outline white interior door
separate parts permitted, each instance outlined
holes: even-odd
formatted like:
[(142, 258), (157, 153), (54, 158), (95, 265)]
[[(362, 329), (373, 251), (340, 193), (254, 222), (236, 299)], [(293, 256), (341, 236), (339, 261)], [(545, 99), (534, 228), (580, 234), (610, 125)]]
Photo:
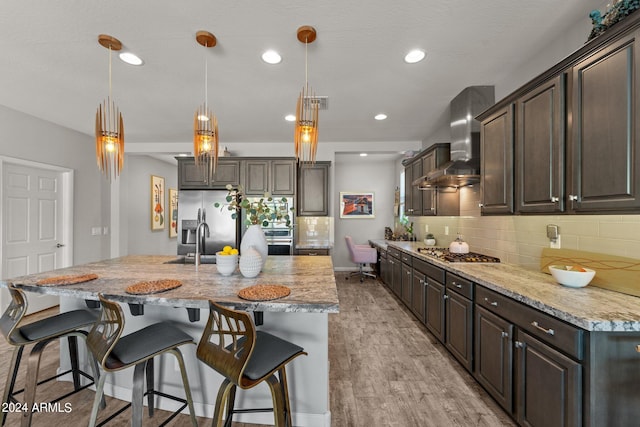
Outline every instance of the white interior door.
[[(67, 266), (68, 260), (64, 238), (67, 234), (64, 229), (64, 197), (63, 172), (26, 165), (4, 163), (2, 168), (3, 172), (2, 200), (3, 252), (2, 250), (3, 277), (7, 279), (28, 274), (38, 273)], [(30, 294), (28, 298), (29, 314), (59, 304), (58, 297), (46, 295)]]

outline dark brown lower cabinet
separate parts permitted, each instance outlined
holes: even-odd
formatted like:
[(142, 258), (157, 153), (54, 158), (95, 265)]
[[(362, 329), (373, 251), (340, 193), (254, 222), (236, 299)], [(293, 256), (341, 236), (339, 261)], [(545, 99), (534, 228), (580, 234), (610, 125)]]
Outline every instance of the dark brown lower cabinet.
[(475, 378), (500, 405), (509, 413), (513, 413), (513, 348), (512, 344), (514, 325), (498, 316), (481, 307), (476, 304), (475, 329)]
[(397, 297), (401, 298), (402, 286), (402, 264), (399, 258), (391, 257), (390, 256), (389, 261), (391, 265), (391, 288)]
[(473, 368), (473, 302), (457, 293), (447, 289), (445, 304), (446, 346), (452, 354), (467, 370), (471, 372)]
[(581, 365), (542, 342), (519, 330), (516, 334), (515, 346), (516, 350), (516, 419), (521, 426), (546, 427), (569, 427), (582, 425), (582, 403), (580, 398), (582, 389), (582, 369)]
[(412, 298), (411, 309), (415, 316), (423, 323), (425, 322), (425, 302), (426, 276), (414, 268), (412, 274)]
[(386, 286), (389, 283), (388, 278), (389, 265), (387, 252), (383, 250), (378, 250), (379, 270), (379, 277)]
[(445, 304), (444, 300), (445, 296), (445, 286), (428, 276), (427, 280), (426, 293), (426, 306), (425, 323), (427, 328), (437, 339), (443, 343), (445, 342), (445, 319), (444, 315), (445, 311)]
[(412, 303), (412, 267), (402, 262), (401, 272), (402, 270), (402, 277), (401, 281), (402, 285), (401, 298), (405, 305), (410, 308)]

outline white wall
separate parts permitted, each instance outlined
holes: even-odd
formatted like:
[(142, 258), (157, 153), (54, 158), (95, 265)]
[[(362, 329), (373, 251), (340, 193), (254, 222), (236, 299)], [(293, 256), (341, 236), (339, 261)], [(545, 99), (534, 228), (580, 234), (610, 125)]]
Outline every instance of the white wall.
[[(355, 266), (349, 259), (349, 255), (344, 238), (345, 235), (351, 235), (356, 244), (366, 244), (369, 239), (383, 239), (385, 226), (393, 227), (394, 219), (393, 213), (394, 193), (396, 187), (395, 168), (395, 162), (386, 156), (381, 160), (374, 155), (362, 158), (357, 155), (337, 153), (335, 163), (335, 189), (333, 194), (334, 202), (333, 212), (335, 228), (335, 242), (332, 257), (335, 270), (352, 270)], [(343, 191), (356, 192), (374, 192), (374, 210), (375, 218), (360, 219), (354, 218), (340, 218), (339, 194)]]
[[(95, 157), (95, 142), (94, 138), (8, 108), (0, 105), (0, 155), (74, 169), (74, 185), (73, 264), (81, 264), (107, 258), (109, 251), (109, 235), (91, 236), (91, 228), (109, 226), (108, 206), (109, 198), (109, 185), (97, 169)], [(86, 120), (94, 120), (89, 116)]]
[(127, 216), (120, 219), (121, 231), (120, 236), (126, 247), (126, 252), (119, 255), (149, 254), (160, 255), (177, 255), (177, 237), (169, 238), (169, 221), (167, 213), (164, 230), (152, 231), (150, 215), (151, 203), (151, 190), (150, 186), (151, 174), (165, 178), (165, 189), (164, 196), (166, 213), (169, 209), (168, 191), (170, 188), (177, 189), (177, 166), (148, 156), (127, 155), (125, 161), (125, 170), (122, 174), (122, 179), (120, 189), (120, 201), (124, 208), (120, 211)]

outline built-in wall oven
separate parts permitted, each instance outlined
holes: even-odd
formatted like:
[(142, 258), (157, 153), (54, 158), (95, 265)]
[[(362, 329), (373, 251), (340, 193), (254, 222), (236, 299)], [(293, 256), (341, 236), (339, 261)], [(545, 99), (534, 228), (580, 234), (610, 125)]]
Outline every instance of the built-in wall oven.
[(263, 229), (268, 245), (268, 255), (292, 255), (294, 246), (294, 228), (295, 220), (293, 212), (293, 198), (286, 198), (286, 201), (282, 202), (280, 197), (274, 196), (274, 209), (290, 216), (290, 223), (288, 226), (285, 220), (277, 221), (271, 223)]

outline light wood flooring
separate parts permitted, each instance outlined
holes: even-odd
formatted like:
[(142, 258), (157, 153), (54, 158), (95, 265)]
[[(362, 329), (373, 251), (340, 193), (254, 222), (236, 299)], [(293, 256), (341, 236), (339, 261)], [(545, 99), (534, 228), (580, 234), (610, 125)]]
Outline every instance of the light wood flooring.
[[(448, 352), (381, 283), (370, 279), (361, 284), (357, 279), (345, 280), (345, 275), (338, 273), (336, 277), (340, 303), (340, 313), (329, 315), (330, 400), (333, 427), (373, 427), (510, 426), (515, 425), (511, 420)], [(86, 426), (95, 393), (85, 390), (67, 399), (74, 409), (70, 414), (34, 414), (32, 426)], [(53, 343), (46, 349), (41, 368), (41, 375), (51, 375), (57, 368), (58, 343)], [(72, 387), (66, 382), (52, 382), (38, 388), (37, 401), (42, 402)], [(3, 389), (13, 348), (0, 338), (0, 385)], [(111, 422), (108, 426), (123, 427), (129, 425), (130, 412), (127, 411)], [(150, 420), (145, 412), (144, 426), (156, 426), (166, 413), (159, 411)], [(190, 426), (188, 416), (182, 414), (169, 425), (174, 426)], [(17, 414), (10, 414), (5, 426), (19, 426), (21, 417)], [(108, 411), (118, 407), (122, 402), (108, 398)], [(198, 418), (200, 426), (210, 426), (211, 419)], [(56, 308), (31, 317), (52, 316)], [(258, 427), (252, 424), (233, 423), (234, 427)], [(23, 385), (25, 369), (21, 369), (18, 386)]]

